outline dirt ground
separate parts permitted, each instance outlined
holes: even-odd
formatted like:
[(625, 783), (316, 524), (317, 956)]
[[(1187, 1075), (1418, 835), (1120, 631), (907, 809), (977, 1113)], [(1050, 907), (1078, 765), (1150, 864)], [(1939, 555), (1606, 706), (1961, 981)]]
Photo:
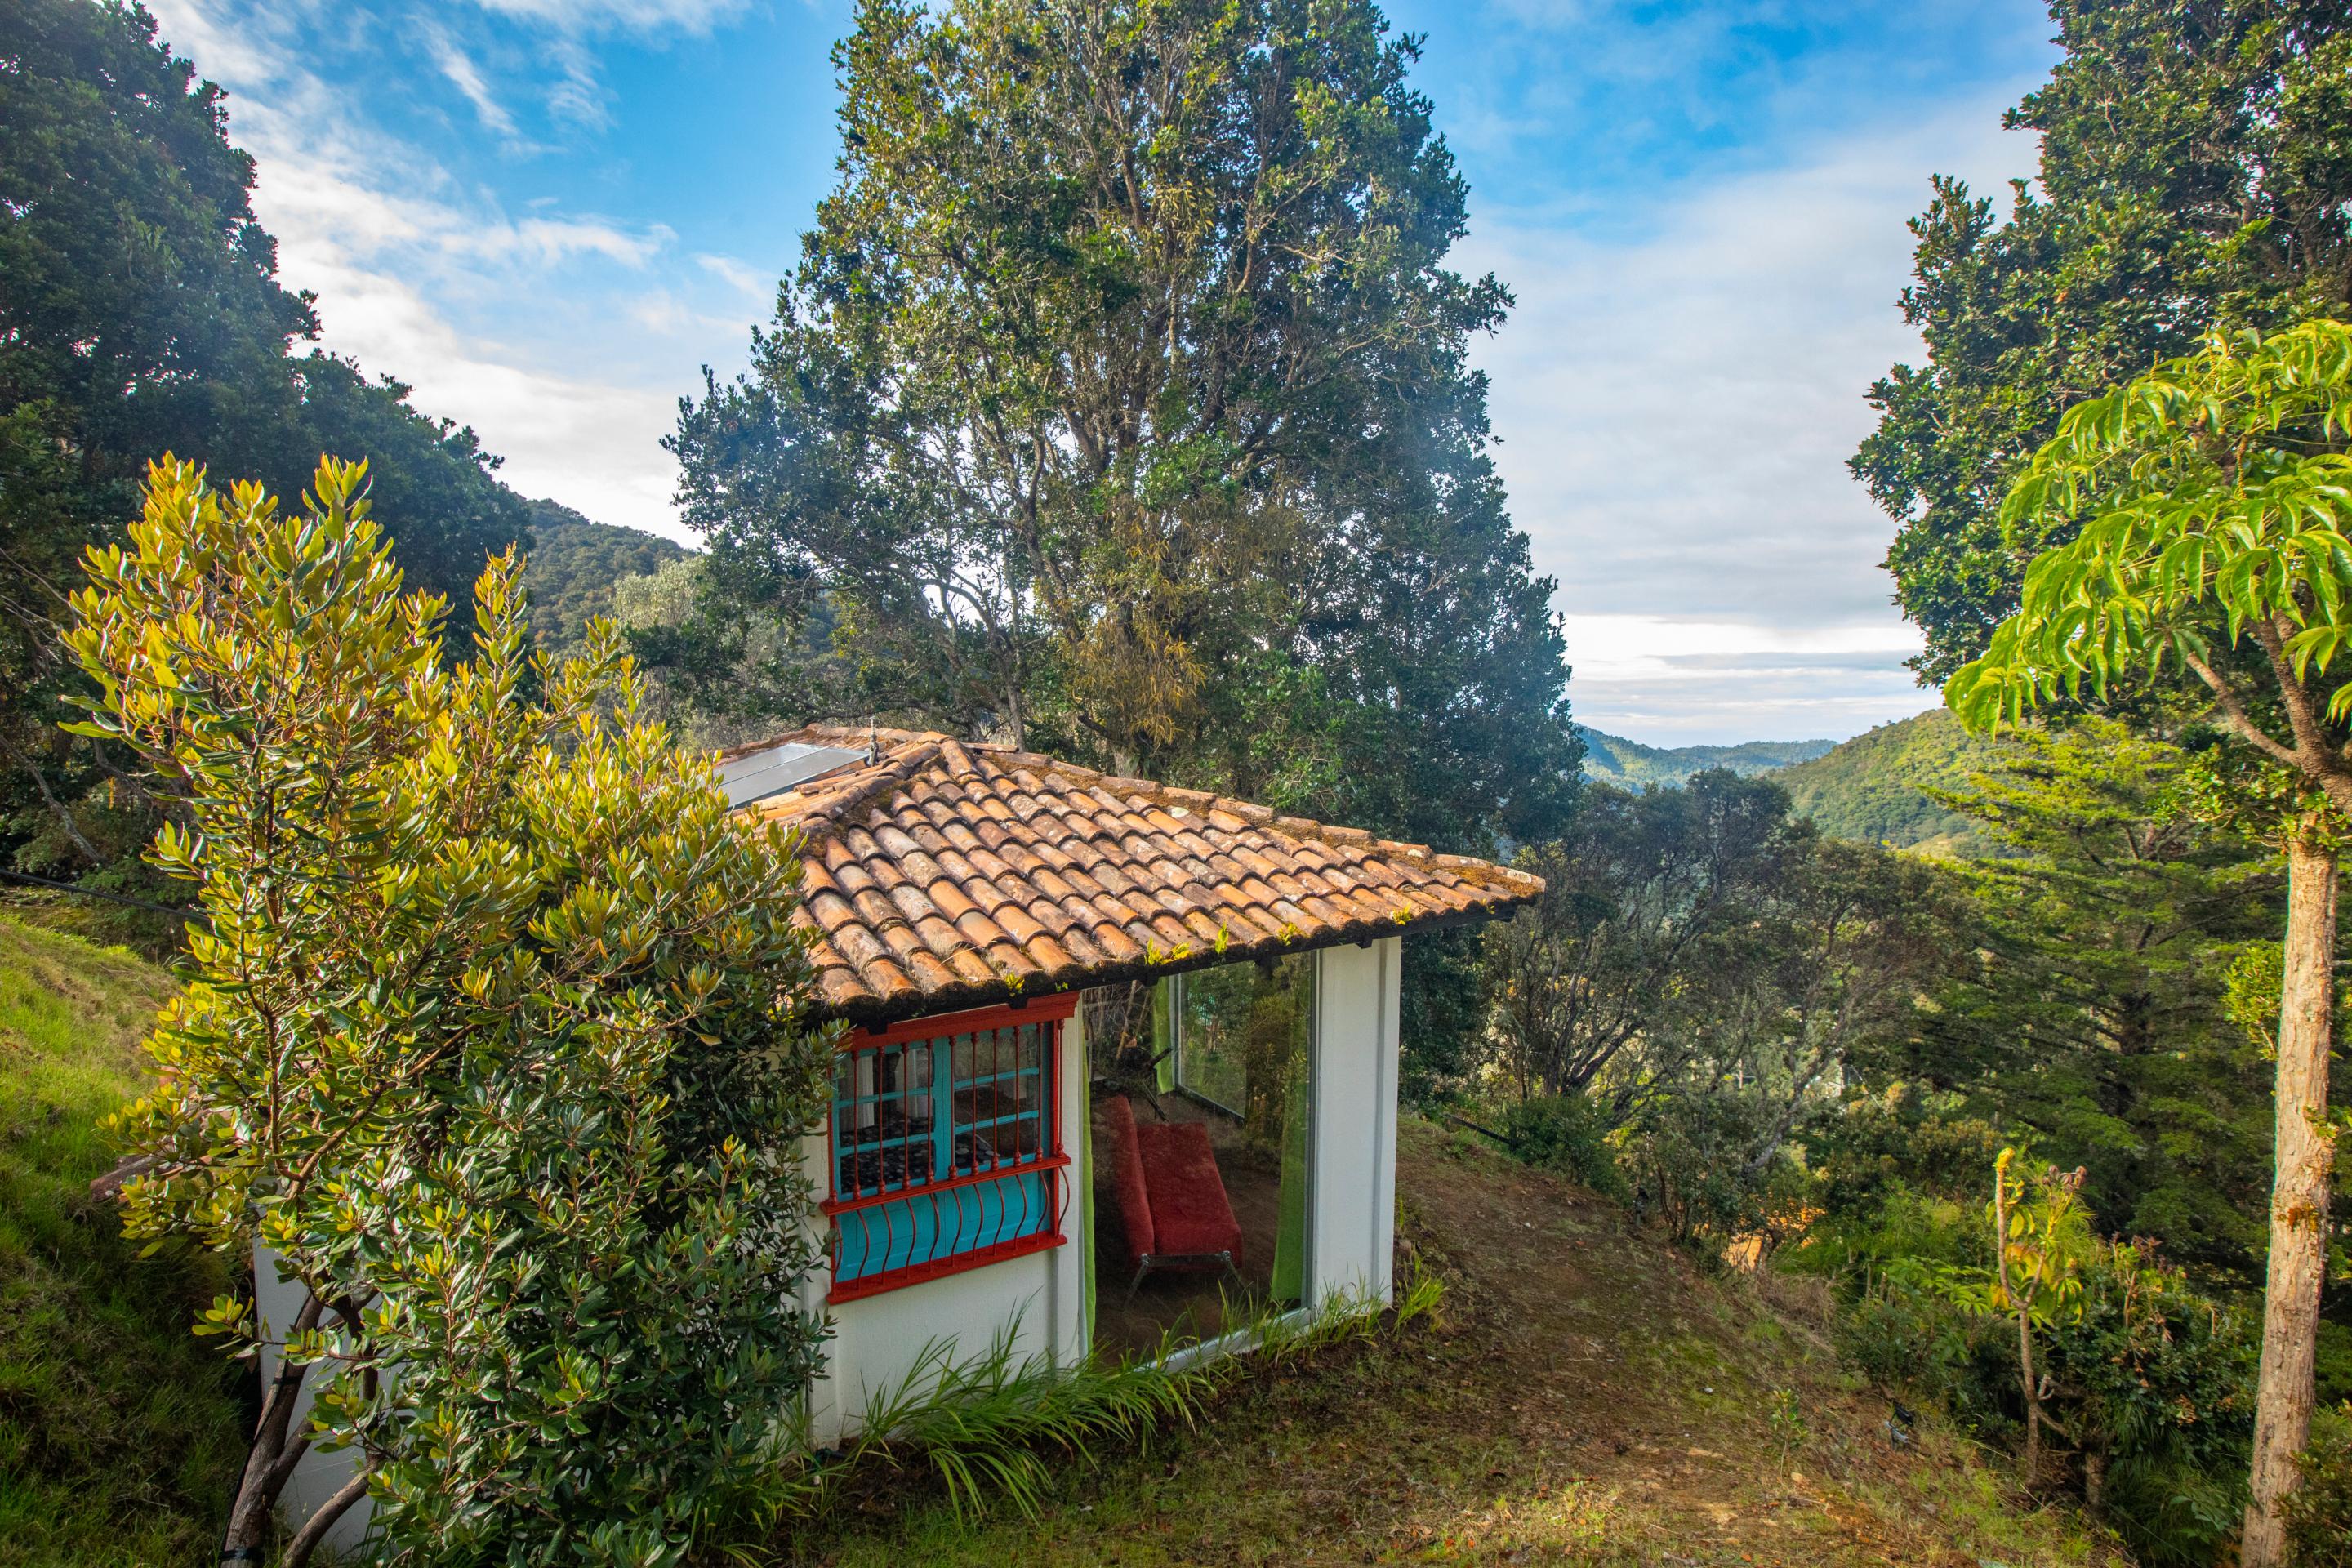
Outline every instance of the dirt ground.
[(1448, 1284), (1442, 1314), (1277, 1372), (1254, 1371), (1219, 1396), (1195, 1429), (1161, 1437), (1150, 1450), (1074, 1460), (1042, 1518), (963, 1522), (919, 1485), (870, 1499), (865, 1513), (799, 1540), (782, 1560), (825, 1564), (1035, 1563), (1206, 1564), (1388, 1563), (1927, 1565), (1931, 1568), (2026, 1568), (2126, 1560), (2071, 1510), (2021, 1506), (2000, 1461), (1929, 1421), (1908, 1425), (1837, 1363), (1816, 1299), (1804, 1290), (1702, 1277), (1685, 1259), (1635, 1235), (1606, 1202), (1420, 1123), (1408, 1123), (1399, 1162), (1406, 1265), (1434, 1268)]

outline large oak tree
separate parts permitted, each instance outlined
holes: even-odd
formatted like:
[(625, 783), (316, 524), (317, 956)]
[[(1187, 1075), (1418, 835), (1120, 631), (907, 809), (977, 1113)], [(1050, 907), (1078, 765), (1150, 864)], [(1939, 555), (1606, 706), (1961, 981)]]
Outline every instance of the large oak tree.
[(832, 618), (835, 702), (1044, 744), (1468, 848), (1550, 829), (1573, 784), (1559, 631), (1489, 463), (1484, 384), (1465, 355), (1509, 304), (1503, 286), (1444, 266), (1465, 225), (1465, 187), (1407, 73), (1416, 54), (1364, 0), (1053, 0), (1036, 5), (867, 0), (840, 51), (842, 171), (745, 378), (686, 403), (677, 437), (688, 518), (712, 540), (711, 582), (729, 609)]

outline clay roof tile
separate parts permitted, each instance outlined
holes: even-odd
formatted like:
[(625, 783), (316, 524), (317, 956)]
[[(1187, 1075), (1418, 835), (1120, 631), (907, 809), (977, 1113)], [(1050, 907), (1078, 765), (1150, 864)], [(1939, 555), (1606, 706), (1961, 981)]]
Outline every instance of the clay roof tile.
[[(1540, 880), (1511, 869), (1190, 790), (1102, 774), (1039, 755), (907, 731), (872, 731), (881, 757), (757, 805), (759, 816), (801, 828), (806, 877), (796, 922), (819, 933), (811, 952), (822, 1005), (869, 1023), (1150, 973), (1168, 966), (1243, 959), (1508, 910), (1541, 893)], [(869, 731), (812, 726), (787, 738), (866, 748)]]

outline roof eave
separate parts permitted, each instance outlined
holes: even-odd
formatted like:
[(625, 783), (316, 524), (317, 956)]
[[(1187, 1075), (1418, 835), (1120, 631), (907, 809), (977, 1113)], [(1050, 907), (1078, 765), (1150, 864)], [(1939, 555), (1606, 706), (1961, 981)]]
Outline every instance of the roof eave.
[(1072, 980), (1013, 986), (1005, 983), (965, 984), (889, 998), (872, 996), (816, 1009), (821, 1019), (838, 1018), (858, 1026), (886, 1026), (927, 1015), (958, 1012), (988, 1005), (1019, 1005), (1025, 1000), (1146, 979), (1150, 980), (1239, 963), (1350, 945), (1368, 945), (1379, 940), (1476, 925), (1511, 915), (1538, 899), (1538, 891), (1504, 893), (1473, 908), (1398, 922), (1361, 921), (1318, 938), (1234, 944), (1178, 958), (1149, 959), (1090, 966)]

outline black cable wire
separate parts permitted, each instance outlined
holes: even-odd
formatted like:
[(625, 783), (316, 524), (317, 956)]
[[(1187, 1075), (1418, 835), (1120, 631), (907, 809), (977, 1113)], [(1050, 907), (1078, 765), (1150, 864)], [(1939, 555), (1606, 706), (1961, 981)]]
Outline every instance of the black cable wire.
[(192, 908), (175, 908), (0, 868), (0, 878), (118, 903), (171, 916), (184, 921), (209, 919), (203, 910)]

